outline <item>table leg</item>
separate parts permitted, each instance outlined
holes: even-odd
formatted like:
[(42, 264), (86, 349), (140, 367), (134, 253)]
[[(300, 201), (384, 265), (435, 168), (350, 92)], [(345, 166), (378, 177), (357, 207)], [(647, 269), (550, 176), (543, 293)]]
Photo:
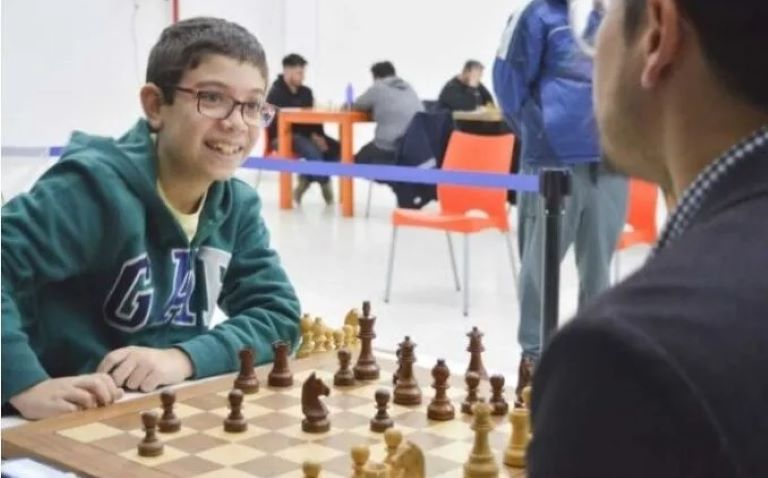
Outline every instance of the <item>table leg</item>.
[[(353, 124), (349, 121), (342, 121), (340, 124), (340, 158), (342, 163), (354, 163), (353, 146)], [(342, 210), (342, 215), (346, 217), (350, 217), (354, 216), (354, 201), (353, 178), (349, 177), (340, 177), (339, 181), (340, 195), (340, 199)]]
[[(290, 122), (284, 121), (278, 115), (278, 156), (281, 158), (291, 159), (293, 155), (292, 144), (292, 126)], [(292, 173), (280, 172), (279, 201), (281, 209), (292, 209), (293, 205), (292, 194)]]

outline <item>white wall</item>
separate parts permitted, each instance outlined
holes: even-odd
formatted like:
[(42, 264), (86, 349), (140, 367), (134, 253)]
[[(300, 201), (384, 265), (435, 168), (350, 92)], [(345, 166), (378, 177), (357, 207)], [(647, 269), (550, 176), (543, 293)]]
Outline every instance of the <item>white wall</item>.
[[(140, 114), (137, 91), (143, 80), (149, 50), (171, 18), (170, 0), (2, 0), (2, 145), (62, 145), (74, 128), (102, 134), (117, 135), (127, 129)], [(442, 84), (459, 70), (464, 61), (472, 56), (490, 66), (507, 16), (521, 0), (483, 0), (479, 3), (466, 0), (180, 0), (180, 16), (213, 15), (235, 20), (253, 31), (265, 46), (272, 76), (279, 72), (280, 59), (288, 52), (298, 51), (310, 60), (308, 78), (319, 102), (341, 102), (346, 84), (352, 81), (358, 94), (370, 84), (369, 66), (375, 61), (389, 59), (424, 98), (435, 98)], [(490, 85), (490, 68), (484, 80)]]

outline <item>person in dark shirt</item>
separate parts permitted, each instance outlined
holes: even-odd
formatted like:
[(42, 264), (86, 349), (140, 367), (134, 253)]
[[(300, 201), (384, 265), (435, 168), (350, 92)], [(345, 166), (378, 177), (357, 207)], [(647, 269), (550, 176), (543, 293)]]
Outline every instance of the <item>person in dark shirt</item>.
[(764, 0), (616, 0), (599, 2), (606, 13), (597, 33), (594, 72), (595, 115), (606, 160), (625, 173), (653, 182), (672, 193), (676, 205), (651, 256), (638, 271), (588, 305), (547, 343), (533, 379), (532, 415), (533, 439), (527, 453), (529, 478), (581, 477), (663, 478), (768, 477), (768, 242), (768, 54), (763, 53), (768, 42), (768, 3)]
[(483, 73), (484, 67), (481, 63), (475, 60), (468, 60), (465, 64), (461, 73), (447, 82), (441, 91), (438, 100), (438, 107), (442, 109), (446, 109), (450, 111), (473, 111), (481, 107), (494, 104), (493, 98), (488, 90), (480, 81)]
[[(310, 108), (314, 106), (314, 100), (312, 90), (304, 85), (305, 69), (307, 62), (302, 56), (292, 53), (282, 59), (283, 73), (279, 75), (272, 85), (267, 97), (267, 102), (278, 107), (295, 107)], [(340, 154), (339, 142), (325, 135), (323, 125), (298, 124), (292, 126), (292, 146), (294, 153), (300, 157), (310, 161), (338, 161)], [(320, 183), (323, 198), (328, 205), (333, 204), (333, 192), (328, 178), (319, 176), (300, 176), (298, 184), (293, 194), (296, 203), (300, 204), (304, 194), (309, 188), (312, 182)], [(269, 126), (268, 137), (273, 147), (277, 150), (277, 119)]]

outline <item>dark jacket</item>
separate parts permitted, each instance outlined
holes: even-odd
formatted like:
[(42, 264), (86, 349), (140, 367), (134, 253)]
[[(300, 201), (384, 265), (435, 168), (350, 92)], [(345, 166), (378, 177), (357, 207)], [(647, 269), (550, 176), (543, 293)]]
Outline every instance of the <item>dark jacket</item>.
[(477, 87), (471, 87), (463, 83), (457, 77), (453, 77), (443, 88), (440, 93), (438, 100), (438, 107), (452, 111), (471, 111), (476, 109), (489, 103), (493, 103), (493, 99), (490, 93), (482, 83)]
[[(282, 107), (296, 108), (298, 107), (309, 108), (314, 106), (314, 100), (312, 90), (308, 87), (303, 85), (298, 89), (296, 93), (292, 92), (281, 74), (277, 78), (272, 85), (267, 96), (267, 102), (275, 106)], [(292, 133), (309, 137), (313, 132), (323, 136), (324, 132), (322, 125), (304, 125), (294, 124), (292, 127)], [(277, 137), (277, 131), (278, 117), (276, 117), (268, 129), (268, 136), (271, 141)]]
[(529, 474), (531, 478), (570, 477), (655, 477), (768, 477), (768, 152), (764, 149), (739, 163), (710, 191), (689, 229), (654, 256), (637, 273), (596, 300), (555, 336), (541, 359), (533, 384), (534, 439), (529, 450)]

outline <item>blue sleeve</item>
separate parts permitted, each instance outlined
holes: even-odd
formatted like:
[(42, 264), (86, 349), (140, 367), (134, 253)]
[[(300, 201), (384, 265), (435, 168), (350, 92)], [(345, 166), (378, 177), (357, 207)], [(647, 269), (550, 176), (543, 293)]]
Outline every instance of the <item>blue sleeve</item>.
[(500, 107), (508, 124), (515, 134), (520, 134), (520, 128), (523, 105), (531, 98), (534, 84), (539, 77), (543, 55), (546, 36), (545, 27), (538, 17), (529, 9), (525, 9), (517, 16), (510, 17), (504, 32), (494, 65), (493, 72), (493, 83), (494, 91)]
[(591, 45), (594, 45), (595, 36), (599, 27), (603, 17), (603, 13), (597, 9), (593, 9), (590, 13), (585, 30), (582, 36), (585, 41)]

